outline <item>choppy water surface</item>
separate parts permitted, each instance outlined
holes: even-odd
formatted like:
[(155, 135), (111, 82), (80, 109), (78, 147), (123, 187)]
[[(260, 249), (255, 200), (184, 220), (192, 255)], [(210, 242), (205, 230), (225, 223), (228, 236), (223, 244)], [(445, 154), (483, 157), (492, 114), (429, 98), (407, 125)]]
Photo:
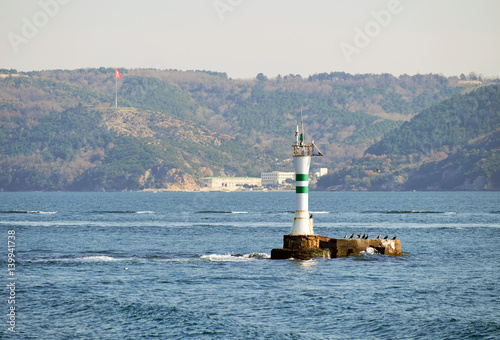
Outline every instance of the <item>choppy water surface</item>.
[[(300, 261), (269, 259), (270, 249), (282, 247), (282, 236), (290, 231), (293, 218), (294, 194), (289, 192), (244, 193), (0, 193), (0, 239), (4, 240), (4, 254), (1, 261), (4, 287), (8, 285), (8, 232), (15, 230), (16, 280), (16, 337), (24, 339), (98, 339), (132, 339), (152, 337), (168, 339), (318, 339), (412, 338), (433, 339), (500, 338), (500, 193), (490, 192), (326, 193), (310, 192), (310, 209), (314, 216), (316, 234), (339, 238), (352, 233), (367, 233), (372, 237), (397, 235), (409, 257), (396, 258), (370, 254), (341, 259)], [(9, 329), (9, 288), (4, 288), (0, 302), (4, 321), (0, 327), (0, 337), (14, 336)]]

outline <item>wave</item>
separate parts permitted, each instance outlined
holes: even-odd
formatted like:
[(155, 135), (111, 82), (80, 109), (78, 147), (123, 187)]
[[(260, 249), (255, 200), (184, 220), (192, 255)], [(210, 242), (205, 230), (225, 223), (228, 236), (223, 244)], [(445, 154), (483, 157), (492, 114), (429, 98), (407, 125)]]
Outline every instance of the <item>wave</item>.
[(205, 211), (197, 211), (194, 213), (201, 214), (246, 214), (249, 212), (245, 211), (219, 211), (211, 210), (207, 210)]
[[(326, 229), (325, 233), (335, 232), (338, 230), (350, 230), (357, 233), (360, 230), (366, 229), (370, 230), (374, 228), (378, 230), (389, 229), (451, 229), (466, 228), (470, 229), (479, 228), (500, 228), (500, 223), (488, 222), (482, 223), (478, 222), (470, 223), (466, 222), (448, 223), (436, 223), (406, 222), (403, 224), (400, 222), (339, 222), (332, 223), (327, 221), (322, 223), (315, 223), (315, 227), (319, 227), (322, 229)], [(286, 227), (286, 223), (284, 222), (279, 225), (282, 227)], [(342, 238), (343, 236), (345, 233), (342, 233)]]
[[(442, 214), (446, 212), (444, 212), (437, 211), (417, 210), (390, 210), (388, 211), (364, 211), (361, 213), (372, 214)], [(455, 213), (453, 212), (447, 212), (445, 213), (450, 214)]]
[(177, 254), (171, 257), (173, 255), (160, 255), (156, 254), (138, 255), (128, 255), (124, 254), (120, 255), (112, 254), (101, 254), (90, 255), (90, 254), (77, 256), (73, 256), (69, 255), (60, 257), (44, 257), (29, 259), (25, 262), (131, 262), (136, 263), (146, 261), (156, 260), (165, 261), (187, 261), (195, 259), (198, 259), (198, 256), (193, 256), (190, 258), (181, 258), (182, 255)]
[(234, 262), (249, 261), (261, 259), (269, 259), (271, 255), (264, 253), (252, 253), (248, 254), (233, 254), (235, 255), (228, 254), (222, 255), (218, 254), (214, 254), (198, 256), (183, 255), (177, 254), (172, 257), (172, 254), (166, 256), (160, 255), (128, 256), (123, 256), (97, 255), (71, 256), (55, 258), (51, 258), (45, 257), (26, 260), (26, 262), (38, 263), (63, 262), (128, 262), (137, 263), (145, 261), (149, 262), (151, 260), (171, 262), (187, 262), (203, 260), (213, 262)]
[(57, 214), (57, 212), (36, 211), (20, 210), (9, 210), (7, 211), (0, 211), (0, 214)]
[[(281, 215), (284, 214), (295, 214), (295, 211), (270, 211), (272, 212), (267, 212), (267, 214)], [(331, 212), (327, 211), (309, 211), (309, 213), (314, 214), (328, 214)]]
[(90, 256), (78, 258), (77, 257), (76, 260), (85, 261), (106, 262), (110, 262), (123, 260), (125, 259), (116, 258), (109, 256), (101, 255), (98, 255), (94, 256)]
[(143, 211), (125, 210), (105, 210), (103, 211), (93, 211), (90, 213), (101, 214), (153, 214), (156, 212), (152, 211)]
[(233, 255), (229, 254), (222, 255), (218, 254), (202, 255), (200, 259), (209, 261), (214, 262), (236, 262), (249, 261), (261, 259), (269, 259), (271, 255), (264, 253), (251, 253), (246, 255), (238, 254)]
[(127, 261), (135, 259), (133, 258), (118, 258), (105, 255), (94, 255), (92, 256), (69, 257), (55, 258), (42, 258), (27, 260), (27, 262), (106, 262), (123, 261)]

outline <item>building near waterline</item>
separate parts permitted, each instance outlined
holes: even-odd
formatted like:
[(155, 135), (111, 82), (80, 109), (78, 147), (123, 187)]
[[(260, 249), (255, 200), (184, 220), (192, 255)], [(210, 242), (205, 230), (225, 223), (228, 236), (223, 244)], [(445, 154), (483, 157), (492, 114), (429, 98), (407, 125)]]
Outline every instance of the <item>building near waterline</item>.
[(317, 168), (313, 170), (313, 175), (318, 178), (324, 176), (328, 174), (328, 168)]
[(295, 172), (285, 172), (274, 171), (270, 172), (265, 172), (261, 173), (261, 178), (262, 184), (263, 186), (268, 185), (281, 185), (288, 179), (292, 179), (292, 181), (295, 177)]
[(261, 178), (253, 177), (208, 177), (202, 179), (202, 186), (213, 189), (226, 188), (231, 189), (231, 188), (235, 189), (238, 187), (242, 187), (246, 185), (249, 186), (256, 186), (261, 187)]

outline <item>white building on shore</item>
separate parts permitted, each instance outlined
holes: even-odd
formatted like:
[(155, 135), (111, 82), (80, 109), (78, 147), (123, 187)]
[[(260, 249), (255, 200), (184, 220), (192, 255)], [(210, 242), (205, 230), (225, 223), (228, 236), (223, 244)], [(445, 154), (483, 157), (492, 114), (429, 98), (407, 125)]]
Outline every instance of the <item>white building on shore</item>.
[(295, 172), (285, 172), (274, 171), (270, 172), (266, 172), (262, 173), (261, 174), (262, 185), (281, 185), (287, 180), (285, 179), (290, 179), (295, 180)]
[(261, 187), (261, 178), (253, 177), (208, 177), (202, 179), (203, 186), (208, 188), (215, 189), (237, 189), (237, 187), (241, 187), (245, 185), (250, 186), (256, 186)]
[(328, 174), (328, 168), (316, 168), (318, 169), (314, 169), (313, 174), (315, 177), (319, 177), (318, 178)]

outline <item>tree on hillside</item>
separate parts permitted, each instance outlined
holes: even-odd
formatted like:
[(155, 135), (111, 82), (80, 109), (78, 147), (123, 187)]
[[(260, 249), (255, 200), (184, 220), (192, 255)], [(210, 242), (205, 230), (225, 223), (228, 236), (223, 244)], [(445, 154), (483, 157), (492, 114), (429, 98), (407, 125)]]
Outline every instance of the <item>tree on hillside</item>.
[(263, 73), (259, 73), (256, 77), (257, 80), (260, 81), (267, 81), (268, 79)]

